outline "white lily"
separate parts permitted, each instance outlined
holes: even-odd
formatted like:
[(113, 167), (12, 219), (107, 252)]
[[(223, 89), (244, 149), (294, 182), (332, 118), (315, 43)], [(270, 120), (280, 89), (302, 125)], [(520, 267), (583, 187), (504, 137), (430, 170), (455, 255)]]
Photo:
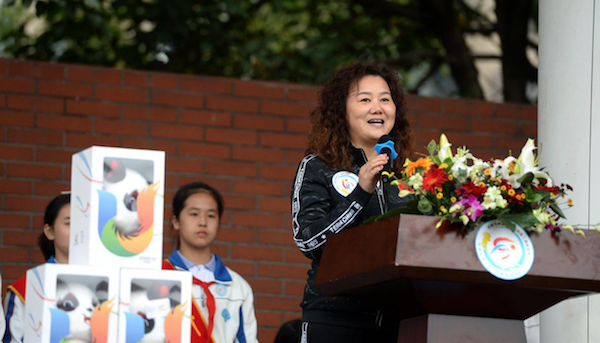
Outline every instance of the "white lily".
[(417, 173), (408, 178), (407, 185), (411, 187), (415, 190), (420, 190), (423, 182), (423, 176)]
[(451, 168), (452, 175), (460, 182), (464, 182), (468, 177), (474, 177), (475, 173), (480, 171), (487, 167), (487, 164), (482, 160), (474, 157), (471, 153), (467, 153), (462, 156), (455, 159)]
[(541, 171), (537, 164), (538, 164), (538, 160), (533, 151), (537, 149), (533, 139), (528, 139), (518, 158), (510, 156), (506, 158), (502, 161), (498, 160), (494, 163), (494, 172), (499, 172), (502, 177), (508, 180), (509, 184), (514, 188), (518, 188), (522, 185), (517, 181), (524, 175), (530, 172), (534, 175), (534, 184), (539, 183), (538, 179), (546, 179), (546, 185), (550, 187), (552, 186), (552, 181), (548, 174)]
[(452, 144), (450, 144), (445, 134), (442, 133), (440, 137), (438, 156), (441, 162), (443, 163), (447, 158), (451, 158), (453, 156), (451, 148), (450, 148)]
[(523, 175), (517, 171), (522, 170), (519, 166), (520, 162), (513, 156), (509, 156), (503, 160), (496, 160), (494, 164), (494, 171), (502, 176), (502, 178), (507, 180), (510, 185), (514, 188), (518, 188), (522, 185), (517, 180)]
[(414, 194), (414, 191), (406, 190), (400, 190), (399, 193), (399, 197), (402, 198), (403, 198), (410, 195)]
[(542, 172), (538, 166), (538, 160), (537, 156), (532, 152), (537, 149), (534, 140), (530, 138), (522, 149), (521, 153), (518, 159), (520, 163), (520, 174), (523, 175), (529, 172), (534, 173), (534, 183), (537, 183), (540, 178), (546, 180), (546, 186), (552, 187), (552, 181), (548, 174), (544, 172)]
[(484, 195), (484, 202), (481, 204), (487, 209), (504, 208), (508, 205), (507, 201), (503, 198), (501, 194), (501, 190), (495, 186), (491, 186), (493, 187), (489, 187)]

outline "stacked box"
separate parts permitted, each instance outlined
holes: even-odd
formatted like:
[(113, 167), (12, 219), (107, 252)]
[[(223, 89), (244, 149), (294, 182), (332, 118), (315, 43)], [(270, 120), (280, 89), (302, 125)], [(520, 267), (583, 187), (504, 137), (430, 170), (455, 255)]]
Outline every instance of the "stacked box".
[(118, 343), (183, 342), (190, 342), (191, 326), (191, 294), (192, 275), (188, 272), (174, 271), (153, 271), (138, 269), (123, 269), (121, 271), (120, 285), (119, 334)]
[(191, 342), (192, 275), (188, 272), (161, 270), (162, 263), (165, 157), (165, 153), (160, 151), (99, 147), (91, 147), (72, 156), (69, 265), (46, 264), (27, 271), (26, 302), (25, 342), (39, 343), (86, 342), (104, 343), (173, 342)]
[(77, 264), (157, 269), (161, 269), (164, 195), (165, 153), (161, 151), (99, 147), (94, 146), (76, 154), (72, 157), (71, 188), (71, 222), (69, 264)]
[(115, 342), (117, 338), (118, 322), (118, 268), (94, 267), (53, 264), (45, 264), (27, 271), (26, 297), (26, 308), (24, 328), (24, 342), (32, 343), (41, 342), (89, 342), (104, 343)]

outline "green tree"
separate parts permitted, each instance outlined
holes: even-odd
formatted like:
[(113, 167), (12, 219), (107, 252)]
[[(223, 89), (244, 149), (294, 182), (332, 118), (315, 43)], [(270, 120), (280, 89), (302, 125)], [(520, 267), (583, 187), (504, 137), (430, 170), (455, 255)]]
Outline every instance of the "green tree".
[[(453, 81), (457, 95), (475, 98), (484, 98), (474, 61), (482, 58), (501, 60), (503, 65), (504, 98), (508, 101), (526, 102), (526, 84), (537, 80), (536, 70), (526, 58), (526, 47), (535, 46), (528, 41), (528, 25), (536, 22), (535, 0), (496, 0), (495, 21), (476, 5), (468, 5), (466, 0), (187, 0), (5, 0), (0, 19), (12, 10), (13, 23), (0, 31), (0, 55), (10, 57), (92, 64), (130, 68), (321, 84), (331, 72), (341, 65), (354, 60), (387, 63), (400, 71), (409, 90), (416, 93), (433, 79), (441, 76)], [(464, 37), (473, 33), (485, 37), (499, 36), (503, 49), (503, 54), (480, 56), (473, 54)], [(16, 12), (33, 14), (15, 18)]]

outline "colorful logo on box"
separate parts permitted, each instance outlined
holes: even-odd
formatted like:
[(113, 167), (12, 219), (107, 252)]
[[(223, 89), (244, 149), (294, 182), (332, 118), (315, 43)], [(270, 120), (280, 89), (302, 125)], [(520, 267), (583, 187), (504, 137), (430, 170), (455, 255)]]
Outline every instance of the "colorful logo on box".
[[(143, 252), (151, 243), (154, 232), (153, 224), (155, 199), (159, 188), (159, 181), (149, 185), (145, 178), (134, 169), (128, 168), (116, 159), (109, 159), (110, 163), (104, 165), (104, 177), (102, 181), (94, 178), (89, 164), (86, 157), (82, 152), (77, 154), (85, 166), (86, 173), (77, 163), (76, 167), (82, 176), (91, 183), (101, 184), (104, 189), (97, 189), (98, 195), (98, 228), (99, 236), (104, 246), (113, 254), (123, 257), (131, 257)], [(89, 202), (84, 206), (84, 201), (76, 198), (79, 211), (88, 218)]]
[[(165, 338), (165, 342), (180, 342), (182, 334), (182, 324), (187, 307), (187, 301), (186, 303), (180, 304), (170, 310), (166, 317), (164, 322)], [(185, 318), (189, 319), (186, 315)]]
[(139, 218), (139, 226), (134, 231), (127, 234), (119, 231), (115, 222), (117, 214), (117, 199), (114, 194), (104, 190), (97, 190), (99, 198), (99, 206), (98, 227), (99, 235), (104, 246), (110, 251), (118, 256), (127, 257), (134, 256), (144, 251), (150, 244), (153, 238), (154, 226), (153, 228), (155, 198), (159, 187), (159, 182), (156, 182), (141, 191), (137, 197), (137, 211)]
[(332, 184), (335, 190), (340, 194), (345, 197), (346, 197), (355, 189), (358, 184), (358, 176), (353, 173), (345, 171), (340, 171), (335, 174), (332, 178)]
[(500, 221), (494, 220), (483, 224), (478, 231), (475, 240), (475, 249), (478, 257), (484, 268), (496, 277), (505, 280), (515, 280), (520, 278), (527, 274), (533, 265), (534, 257), (534, 249), (531, 240), (523, 228), (515, 224), (514, 230), (508, 227)]

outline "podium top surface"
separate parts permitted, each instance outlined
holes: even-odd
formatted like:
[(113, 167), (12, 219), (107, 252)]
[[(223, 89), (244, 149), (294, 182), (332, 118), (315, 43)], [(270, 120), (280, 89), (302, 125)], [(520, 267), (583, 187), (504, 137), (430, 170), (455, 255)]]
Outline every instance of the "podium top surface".
[(528, 274), (521, 279), (508, 281), (498, 279), (485, 270), (476, 256), (474, 240), (475, 232), (465, 235), (455, 226), (445, 223), (438, 229), (434, 228), (439, 218), (414, 215), (401, 215), (370, 224), (350, 229), (331, 236), (324, 249), (314, 284), (326, 295), (352, 295), (364, 297), (373, 302), (396, 307), (404, 318), (431, 313), (517, 319), (524, 319), (569, 297), (600, 291), (600, 234), (590, 230), (587, 239), (567, 232), (557, 233), (546, 232), (530, 234), (535, 250), (534, 264)]

